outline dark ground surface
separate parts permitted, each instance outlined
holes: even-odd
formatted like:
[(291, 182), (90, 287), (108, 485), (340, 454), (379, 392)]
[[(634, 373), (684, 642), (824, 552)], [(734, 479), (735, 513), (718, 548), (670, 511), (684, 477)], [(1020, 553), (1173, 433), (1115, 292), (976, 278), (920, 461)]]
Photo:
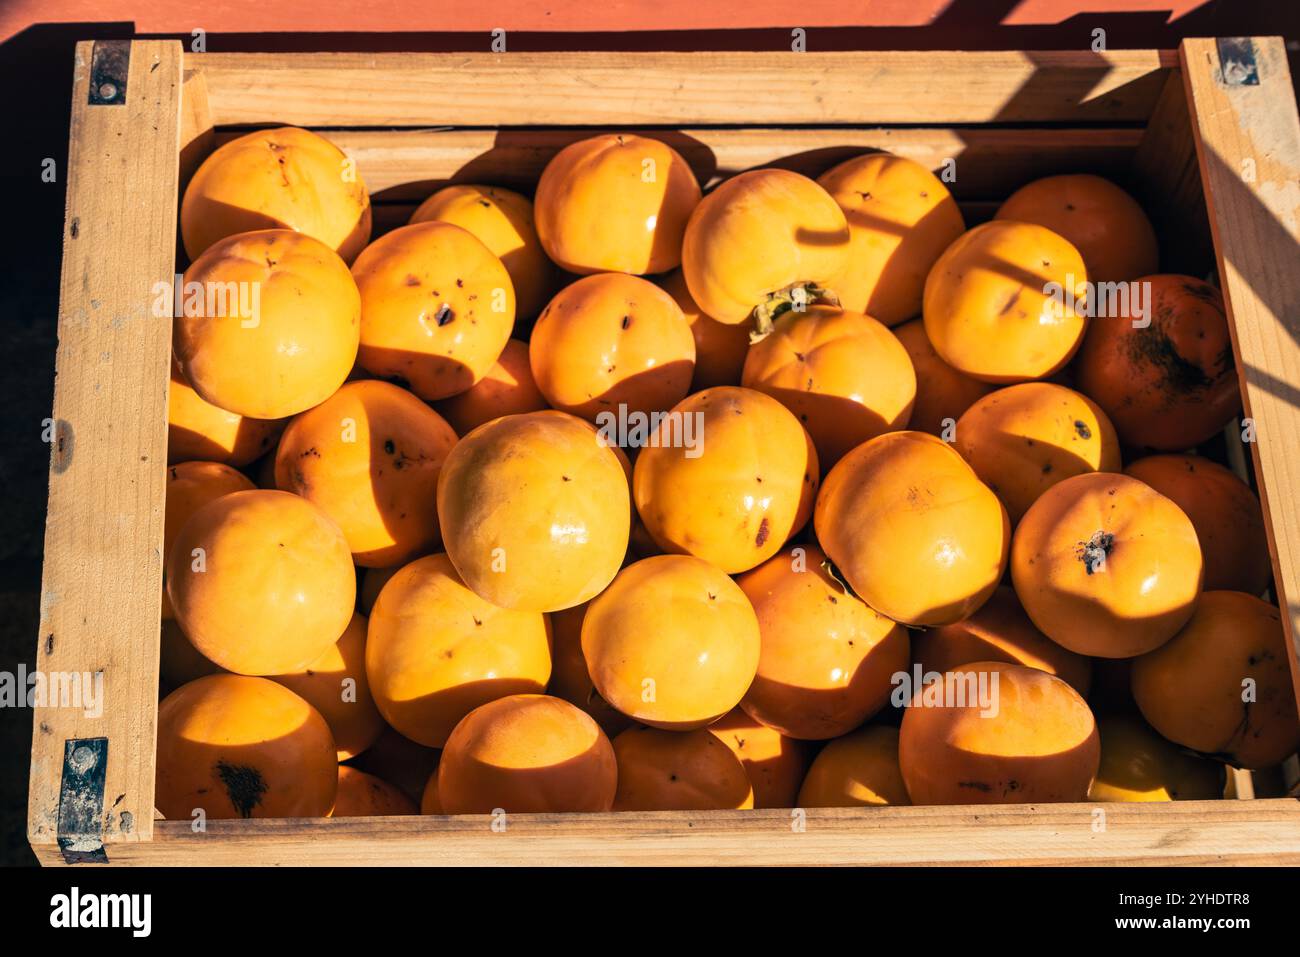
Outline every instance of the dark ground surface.
[[(37, 25), (0, 46), (0, 76), (5, 80), (5, 148), (0, 151), (0, 187), (9, 204), (8, 228), (0, 230), (0, 378), (6, 403), (0, 421), (0, 491), (6, 502), (0, 510), (0, 670), (14, 672), (22, 662), (31, 669), (35, 655), (49, 451), (40, 434), (52, 406), (59, 277), (73, 43), (79, 39), (131, 36), (131, 24)], [(1111, 47), (1174, 47), (1181, 36), (1273, 34), (1299, 38), (1298, 7), (1290, 3), (1237, 2), (1213, 4), (1166, 28), (1163, 13), (1077, 17), (1053, 28), (998, 28), (999, 19), (1014, 3), (1004, 0), (972, 6), (972, 0), (958, 0), (938, 28), (816, 31), (809, 45), (820, 49), (1035, 48), (1082, 48), (1094, 26), (1105, 26)], [(32, 713), (24, 708), (0, 708), (0, 865), (34, 864), (24, 833)], [(512, 35), (512, 49), (762, 49), (789, 44), (786, 31), (737, 31), (726, 33), (619, 35)], [(454, 35), (418, 35), (410, 40), (355, 35), (208, 36), (209, 51), (261, 49), (482, 49), (482, 39)], [(42, 161), (52, 157), (60, 174), (55, 183), (41, 182)], [(983, 25), (966, 29), (959, 8), (966, 8)]]

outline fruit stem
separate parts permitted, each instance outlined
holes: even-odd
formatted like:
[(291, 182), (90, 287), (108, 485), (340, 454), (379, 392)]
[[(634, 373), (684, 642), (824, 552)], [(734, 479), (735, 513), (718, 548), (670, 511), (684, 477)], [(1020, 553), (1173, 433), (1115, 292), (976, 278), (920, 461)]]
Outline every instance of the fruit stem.
[(772, 332), (776, 320), (785, 313), (791, 311), (804, 312), (809, 305), (820, 303), (840, 307), (840, 299), (834, 292), (812, 281), (799, 281), (768, 294), (765, 300), (755, 307), (752, 313), (755, 329), (750, 335), (751, 344), (760, 341)]

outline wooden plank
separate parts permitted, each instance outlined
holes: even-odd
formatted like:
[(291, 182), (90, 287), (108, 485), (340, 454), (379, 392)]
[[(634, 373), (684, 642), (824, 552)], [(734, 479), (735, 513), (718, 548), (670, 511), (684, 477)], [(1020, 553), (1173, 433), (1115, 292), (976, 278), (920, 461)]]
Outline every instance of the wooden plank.
[[(189, 822), (157, 822), (153, 842), (109, 849), (110, 861), (117, 864), (288, 865), (615, 865), (626, 866), (988, 864), (1300, 864), (1300, 803), (1290, 800), (1185, 802), (1142, 804), (807, 809), (801, 831), (790, 810), (510, 816), (504, 831), (492, 832), (489, 817), (416, 817), (290, 820), (209, 821), (207, 833), (193, 834)], [(58, 863), (58, 856), (46, 853), (45, 863)]]
[(205, 77), (201, 72), (187, 69), (184, 73), (181, 95), (180, 163), (179, 181), (182, 192), (201, 162), (215, 147), (214, 130)]
[(216, 124), (288, 124), (304, 126), (443, 126), (595, 125), (938, 124), (997, 122), (1145, 122), (1177, 57), (1169, 51), (820, 52), (774, 52), (633, 53), (621, 52), (437, 54), (429, 53), (357, 53), (185, 54), (186, 66), (205, 72)]
[[(882, 149), (913, 160), (940, 174), (953, 162), (949, 187), (958, 197), (1003, 197), (1033, 178), (1061, 172), (1090, 172), (1117, 177), (1128, 170), (1143, 131), (1126, 128), (1040, 130), (1028, 129), (704, 129), (688, 128), (680, 131), (622, 130), (660, 139), (682, 154), (706, 189), (743, 170), (774, 164), (815, 178), (838, 163), (858, 154)], [(358, 170), (375, 201), (420, 201), (445, 184), (477, 182), (531, 192), (547, 163), (561, 148), (598, 131), (573, 129), (480, 131), (443, 129), (392, 131), (319, 131), (357, 161)], [(214, 141), (217, 146), (240, 134), (221, 130)]]
[(1300, 128), (1284, 44), (1280, 38), (1253, 39), (1258, 84), (1230, 85), (1223, 78), (1215, 39), (1188, 39), (1180, 49), (1201, 174), (1243, 393), (1245, 416), (1253, 421), (1257, 440), (1250, 444), (1273, 558), (1276, 595), (1289, 641), (1292, 673), (1300, 703)]
[(178, 41), (132, 42), (125, 105), (87, 105), (93, 44), (80, 42), (76, 49), (53, 418), (58, 428), (51, 461), (37, 668), (43, 675), (88, 675), (101, 682), (101, 716), (55, 703), (35, 709), (28, 820), (29, 841), (54, 853), (65, 740), (103, 736), (109, 738), (104, 804), (105, 842), (147, 841), (152, 834), (157, 695), (170, 319), (154, 317), (155, 283), (171, 280), (174, 262), (180, 115), (181, 47)]
[(1213, 266), (1213, 251), (1194, 138), (1192, 131), (1182, 71), (1175, 68), (1170, 74), (1134, 155), (1129, 182), (1153, 222), (1159, 239), (1161, 270), (1205, 277)]

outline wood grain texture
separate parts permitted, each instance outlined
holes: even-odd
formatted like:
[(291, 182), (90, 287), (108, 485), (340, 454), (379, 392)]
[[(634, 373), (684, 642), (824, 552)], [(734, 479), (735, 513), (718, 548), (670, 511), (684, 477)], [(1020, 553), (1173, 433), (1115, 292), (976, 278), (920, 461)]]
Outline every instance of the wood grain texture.
[(1215, 40), (1185, 40), (1180, 49), (1201, 174), (1242, 389), (1245, 416), (1254, 422), (1257, 440), (1250, 444), (1273, 558), (1276, 595), (1289, 641), (1292, 673), (1300, 703), (1300, 126), (1283, 42), (1278, 38), (1256, 38), (1255, 43), (1259, 85), (1226, 85), (1222, 78)]
[[(1119, 177), (1129, 166), (1143, 131), (1125, 128), (1041, 130), (1025, 129), (687, 129), (679, 131), (621, 130), (665, 141), (682, 155), (706, 189), (743, 170), (774, 164), (815, 178), (843, 160), (878, 149), (909, 158), (934, 171), (943, 171), (950, 160), (955, 163), (949, 189), (959, 197), (1003, 197), (1029, 180), (1052, 173), (1085, 171)], [(564, 146), (593, 135), (593, 130), (446, 130), (320, 131), (356, 161), (358, 171), (375, 201), (421, 201), (442, 186), (452, 182), (496, 185), (531, 193), (548, 161)], [(223, 130), (216, 135), (216, 146), (239, 134)]]
[(216, 124), (265, 124), (324, 126), (712, 125), (717, 124), (941, 124), (995, 122), (1141, 122), (1150, 115), (1175, 56), (1164, 51), (869, 52), (529, 53), (477, 54), (365, 53), (185, 54), (186, 67), (205, 72)]
[(92, 43), (79, 43), (76, 51), (53, 417), (58, 429), (51, 465), (37, 667), (45, 675), (72, 673), (102, 676), (102, 716), (88, 716), (82, 708), (49, 706), (35, 708), (28, 819), (29, 841), (53, 850), (65, 739), (102, 736), (109, 738), (103, 836), (107, 843), (149, 840), (153, 822), (168, 367), (172, 322), (152, 315), (155, 283), (172, 279), (177, 206), (181, 57), (178, 41), (133, 42), (125, 105), (88, 106), (87, 99)]
[[(1300, 864), (1300, 803), (1287, 800), (1139, 804), (809, 809), (800, 832), (789, 810), (546, 815), (519, 815), (508, 818), (504, 832), (492, 832), (488, 816), (209, 821), (207, 833), (193, 834), (188, 822), (157, 822), (153, 842), (109, 848), (110, 863), (209, 865), (487, 865), (510, 866), (587, 865), (923, 865), (1082, 864)], [(1104, 828), (1098, 829), (1097, 809), (1104, 812)], [(45, 863), (60, 860), (47, 852)]]

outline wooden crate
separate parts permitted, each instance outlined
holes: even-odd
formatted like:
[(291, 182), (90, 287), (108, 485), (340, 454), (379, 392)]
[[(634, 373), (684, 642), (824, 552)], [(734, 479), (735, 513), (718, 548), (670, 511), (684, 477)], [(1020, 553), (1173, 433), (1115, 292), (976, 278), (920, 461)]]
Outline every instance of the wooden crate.
[(320, 129), (352, 155), (375, 197), (378, 230), (404, 222), (413, 205), (446, 180), (529, 186), (557, 147), (596, 128), (646, 129), (679, 147), (705, 184), (742, 169), (777, 161), (814, 176), (855, 151), (883, 147), (936, 168), (956, 159), (955, 192), (974, 222), (1022, 182), (1046, 173), (1087, 170), (1108, 174), (1138, 192), (1158, 225), (1168, 270), (1205, 273), (1216, 265), (1229, 310), (1246, 409), (1260, 439), (1249, 447), (1268, 523), (1278, 599), (1294, 653), (1300, 629), (1300, 130), (1282, 40), (1187, 40), (1179, 51), (597, 54), (189, 54), (178, 41), (79, 44), (76, 57), (38, 669), (102, 673), (106, 706), (98, 719), (69, 708), (41, 708), (34, 716), (28, 838), (43, 863), (106, 859), (112, 863), (858, 864), (863, 863), (1300, 863), (1300, 803), (1286, 798), (1144, 805), (1069, 805), (630, 814), (518, 815), (498, 834), (483, 817), (216, 821), (197, 834), (189, 821), (155, 821), (154, 789), (169, 323), (150, 314), (154, 286), (175, 272), (178, 189), (212, 145), (242, 127), (289, 123)]

